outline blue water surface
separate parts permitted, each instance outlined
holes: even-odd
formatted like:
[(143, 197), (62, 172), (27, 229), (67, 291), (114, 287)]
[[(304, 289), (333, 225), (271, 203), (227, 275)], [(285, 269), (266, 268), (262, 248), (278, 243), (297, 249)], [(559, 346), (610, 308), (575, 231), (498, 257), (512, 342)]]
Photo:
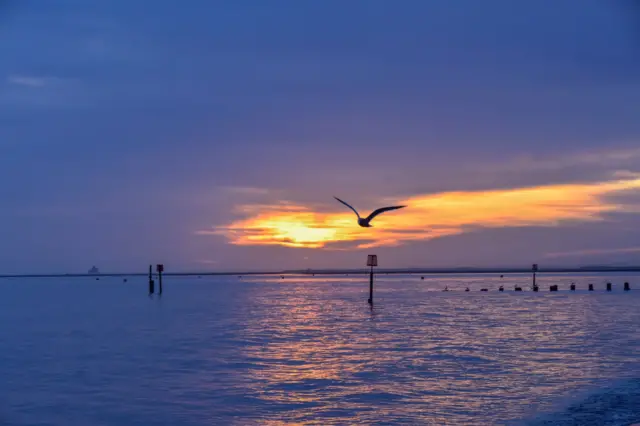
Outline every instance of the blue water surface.
[[(162, 297), (147, 295), (145, 277), (116, 278), (0, 279), (0, 425), (119, 425), (283, 425), (288, 424), (349, 425), (400, 424), (449, 425), (626, 425), (640, 420), (640, 276), (541, 276), (539, 293), (529, 292), (530, 276), (427, 276), (378, 276), (373, 310), (367, 304), (368, 280), (365, 276), (207, 277), (166, 277)], [(629, 281), (635, 289), (623, 293), (622, 282)], [(549, 293), (549, 284), (559, 284), (560, 292)], [(608, 279), (614, 283), (613, 292), (604, 292)], [(588, 282), (596, 284), (596, 292), (586, 292)], [(568, 291), (571, 281), (579, 287), (577, 292)], [(524, 292), (513, 292), (514, 285), (524, 286)]]

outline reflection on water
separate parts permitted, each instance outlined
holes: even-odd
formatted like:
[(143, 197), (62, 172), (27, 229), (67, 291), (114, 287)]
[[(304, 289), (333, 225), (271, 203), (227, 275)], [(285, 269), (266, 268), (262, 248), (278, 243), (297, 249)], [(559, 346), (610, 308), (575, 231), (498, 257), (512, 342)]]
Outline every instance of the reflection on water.
[[(346, 414), (350, 423), (370, 424), (379, 421), (403, 421), (423, 423), (481, 424), (480, 420), (516, 418), (553, 403), (555, 398), (610, 374), (621, 363), (633, 363), (632, 350), (611, 348), (611, 331), (624, 327), (623, 334), (633, 333), (633, 344), (638, 348), (638, 334), (628, 326), (640, 317), (634, 308), (620, 297), (605, 299), (603, 294), (573, 293), (552, 294), (478, 293), (479, 288), (491, 284), (480, 278), (458, 285), (463, 290), (468, 284), (475, 293), (434, 292), (445, 285), (454, 290), (456, 278), (440, 283), (437, 289), (426, 284), (391, 278), (378, 285), (378, 301), (372, 313), (362, 303), (366, 288), (362, 285), (338, 289), (300, 284), (265, 289), (258, 303), (265, 307), (260, 316), (248, 317), (245, 332), (249, 344), (244, 349), (245, 356), (255, 361), (253, 368), (246, 370), (253, 377), (248, 388), (266, 402), (286, 405), (288, 421), (301, 422), (321, 419), (324, 424), (342, 423)], [(623, 341), (629, 336), (618, 335)]]
[[(78, 424), (69, 419), (81, 419), (89, 424), (293, 424), (447, 424), (464, 425), (521, 424), (519, 420), (555, 408), (579, 393), (618, 378), (638, 376), (640, 368), (636, 355), (640, 349), (638, 292), (604, 292), (605, 280), (638, 282), (638, 277), (542, 277), (540, 293), (511, 291), (516, 283), (527, 289), (530, 277), (436, 277), (432, 278), (380, 276), (376, 283), (376, 302), (372, 311), (366, 303), (368, 284), (364, 277), (288, 277), (284, 279), (257, 277), (168, 281), (162, 300), (146, 299), (143, 279), (101, 287), (82, 284), (60, 284), (56, 292), (32, 282), (23, 289), (13, 289), (0, 305), (0, 320), (21, 324), (16, 330), (0, 330), (0, 339), (12, 349), (0, 355), (0, 371), (7, 380), (0, 387), (1, 395), (9, 395), (0, 404), (18, 419), (35, 421), (52, 413), (79, 412), (60, 424)], [(81, 303), (45, 304), (29, 300), (29, 285), (54, 297), (67, 290)], [(544, 291), (550, 282), (561, 284), (559, 293)], [(597, 292), (585, 292), (589, 282), (596, 284)], [(565, 291), (575, 281), (580, 291)], [(452, 292), (440, 292), (447, 285)], [(504, 284), (506, 292), (496, 292)]]

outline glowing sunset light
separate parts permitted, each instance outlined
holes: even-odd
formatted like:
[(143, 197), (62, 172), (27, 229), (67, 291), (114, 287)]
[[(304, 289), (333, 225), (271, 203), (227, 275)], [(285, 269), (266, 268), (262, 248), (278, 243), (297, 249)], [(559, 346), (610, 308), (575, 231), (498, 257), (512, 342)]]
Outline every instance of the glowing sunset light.
[(521, 188), (483, 191), (461, 191), (415, 195), (398, 201), (409, 206), (401, 212), (377, 218), (373, 228), (361, 228), (354, 224), (352, 212), (328, 213), (315, 212), (305, 206), (288, 203), (273, 205), (242, 205), (237, 209), (248, 217), (214, 229), (198, 231), (200, 235), (222, 235), (235, 245), (276, 245), (311, 248), (335, 248), (354, 247), (363, 248), (396, 245), (409, 241), (424, 240), (463, 233), (478, 228), (537, 226), (557, 226), (565, 222), (603, 221), (606, 213), (630, 211), (637, 210), (637, 206), (606, 200), (607, 196), (615, 195), (625, 191), (640, 189), (640, 177), (629, 179), (580, 184), (563, 184)]

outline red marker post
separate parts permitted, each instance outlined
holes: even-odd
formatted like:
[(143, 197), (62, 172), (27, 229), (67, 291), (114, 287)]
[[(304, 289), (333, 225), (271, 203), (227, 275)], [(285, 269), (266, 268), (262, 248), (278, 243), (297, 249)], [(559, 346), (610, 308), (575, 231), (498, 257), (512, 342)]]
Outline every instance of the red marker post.
[(373, 303), (373, 268), (374, 266), (378, 266), (377, 255), (368, 255), (367, 262), (367, 266), (371, 266), (370, 273), (370, 292), (368, 302), (371, 306)]

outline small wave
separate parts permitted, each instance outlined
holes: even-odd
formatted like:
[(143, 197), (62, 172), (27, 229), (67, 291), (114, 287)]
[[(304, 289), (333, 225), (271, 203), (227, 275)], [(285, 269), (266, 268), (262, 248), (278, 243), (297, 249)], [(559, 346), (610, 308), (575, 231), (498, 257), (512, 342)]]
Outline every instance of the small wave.
[(528, 426), (627, 426), (640, 422), (640, 378), (623, 380), (613, 386), (600, 390), (577, 402), (573, 403), (564, 409), (558, 412), (541, 415), (524, 424)]

